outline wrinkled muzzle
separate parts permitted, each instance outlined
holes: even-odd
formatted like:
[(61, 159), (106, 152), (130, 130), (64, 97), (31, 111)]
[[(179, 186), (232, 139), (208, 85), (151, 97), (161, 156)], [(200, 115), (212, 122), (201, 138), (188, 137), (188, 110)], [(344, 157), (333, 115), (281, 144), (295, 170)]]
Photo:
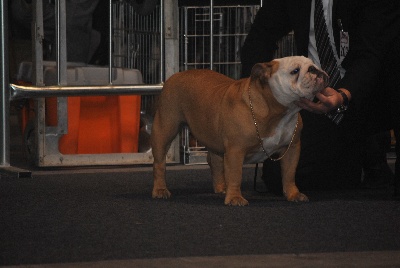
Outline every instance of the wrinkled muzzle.
[(321, 70), (320, 70), (314, 66), (310, 66), (308, 70), (309, 73), (316, 75), (317, 84), (319, 84), (321, 85), (321, 89), (320, 87), (318, 90), (315, 91), (319, 91), (321, 90), (329, 85), (329, 77), (327, 73)]

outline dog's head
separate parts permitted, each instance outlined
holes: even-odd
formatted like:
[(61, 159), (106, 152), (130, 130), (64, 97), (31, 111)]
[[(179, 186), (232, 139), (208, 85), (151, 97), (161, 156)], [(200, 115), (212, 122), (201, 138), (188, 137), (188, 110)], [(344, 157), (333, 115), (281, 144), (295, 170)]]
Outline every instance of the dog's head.
[(328, 75), (317, 67), (310, 59), (302, 56), (293, 56), (273, 60), (273, 61), (266, 63), (261, 63), (257, 64), (253, 67), (251, 75), (252, 79), (259, 79), (261, 84), (268, 84), (271, 89), (272, 93), (279, 103), (285, 106), (287, 106), (303, 97), (311, 100), (317, 92), (328, 86)]

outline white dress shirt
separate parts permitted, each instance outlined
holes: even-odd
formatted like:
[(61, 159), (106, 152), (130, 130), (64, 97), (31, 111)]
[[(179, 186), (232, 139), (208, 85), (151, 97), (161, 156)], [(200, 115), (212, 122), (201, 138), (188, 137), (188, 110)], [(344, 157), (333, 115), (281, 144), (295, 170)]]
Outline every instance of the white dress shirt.
[[(332, 12), (333, 0), (322, 0), (323, 7), (324, 11), (325, 20), (326, 22), (331, 45), (333, 49), (334, 55), (337, 61), (341, 76), (342, 78), (345, 73), (345, 69), (341, 66), (341, 62), (338, 57), (335, 45), (335, 41), (333, 36), (332, 19)], [(312, 59), (317, 66), (321, 67), (321, 66), (317, 50), (316, 39), (315, 40), (314, 20), (315, 0), (312, 0), (311, 8), (310, 25), (309, 39), (308, 52), (308, 58)]]

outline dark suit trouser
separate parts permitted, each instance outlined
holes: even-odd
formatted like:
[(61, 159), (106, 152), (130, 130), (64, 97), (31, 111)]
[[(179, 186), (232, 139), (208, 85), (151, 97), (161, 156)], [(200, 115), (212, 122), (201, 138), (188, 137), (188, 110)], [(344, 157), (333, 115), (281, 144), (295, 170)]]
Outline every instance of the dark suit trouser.
[[(301, 137), (302, 150), (296, 173), (296, 183), (301, 190), (354, 188), (359, 185), (361, 178), (361, 138), (359, 132), (359, 128), (352, 127), (350, 132), (347, 132), (346, 126), (354, 124), (353, 118), (348, 117), (342, 120), (341, 126), (337, 126), (323, 115), (316, 115), (305, 111), (301, 111), (304, 125)], [(263, 164), (263, 178), (266, 182), (269, 190), (278, 193), (282, 192), (280, 168), (279, 162), (275, 162), (268, 160)]]

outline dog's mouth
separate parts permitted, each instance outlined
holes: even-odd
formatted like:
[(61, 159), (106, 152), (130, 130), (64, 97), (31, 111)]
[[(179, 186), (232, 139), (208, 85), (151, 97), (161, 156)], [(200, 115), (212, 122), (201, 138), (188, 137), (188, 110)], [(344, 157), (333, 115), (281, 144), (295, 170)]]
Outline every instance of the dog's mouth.
[(326, 88), (329, 84), (329, 77), (325, 72), (321, 72), (317, 77), (318, 81), (321, 83), (323, 88)]
[(308, 77), (303, 80), (303, 84), (302, 88), (304, 88), (307, 90), (300, 90), (300, 92), (299, 97), (303, 97), (312, 100), (315, 96), (315, 95), (326, 87), (328, 86), (329, 82), (328, 76), (325, 72), (319, 71), (317, 72), (311, 73)]
[(311, 78), (310, 82), (313, 84), (312, 87), (313, 88), (311, 93), (314, 95), (318, 92), (322, 90), (324, 88), (328, 86), (329, 82), (329, 77), (326, 72), (323, 71), (317, 68), (313, 65), (308, 68), (308, 74), (309, 78)]
[(315, 79), (315, 85), (314, 89), (312, 93), (315, 95), (318, 92), (325, 88), (329, 85), (329, 77), (325, 72), (321, 71), (317, 73)]

